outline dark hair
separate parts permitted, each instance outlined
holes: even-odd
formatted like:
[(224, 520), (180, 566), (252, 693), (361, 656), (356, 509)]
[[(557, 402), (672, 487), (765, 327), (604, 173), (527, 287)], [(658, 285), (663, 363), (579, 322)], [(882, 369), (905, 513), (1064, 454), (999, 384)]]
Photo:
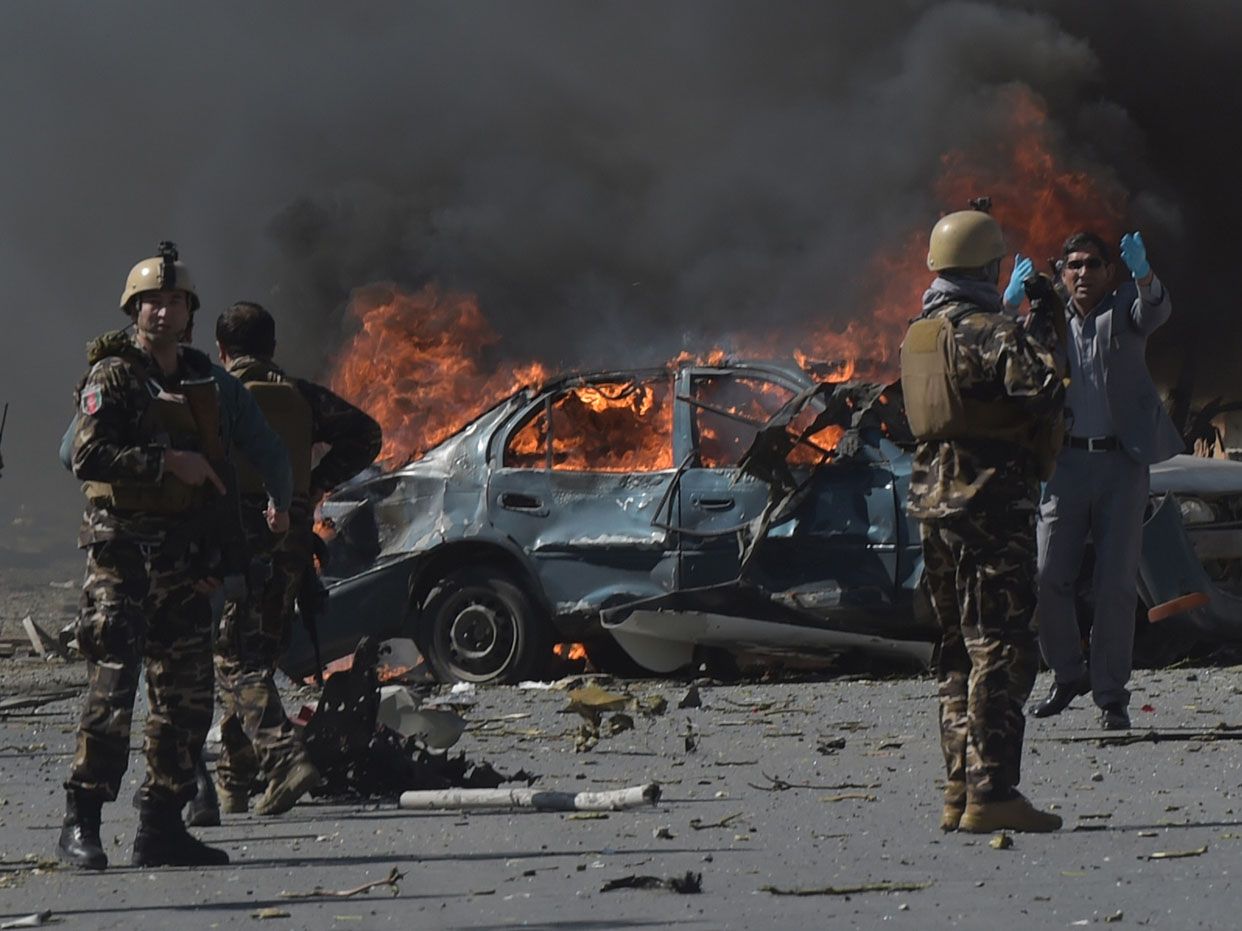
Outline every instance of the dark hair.
[(1085, 251), (1085, 247), (1092, 247), (1106, 263), (1111, 264), (1112, 258), (1109, 247), (1099, 235), (1090, 231), (1078, 231), (1069, 236), (1063, 246), (1063, 257), (1078, 251)]
[(274, 319), (266, 309), (254, 302), (240, 301), (233, 304), (218, 317), (216, 327), (216, 339), (222, 349), (230, 356), (248, 355), (264, 359), (271, 359), (275, 351), (276, 340)]

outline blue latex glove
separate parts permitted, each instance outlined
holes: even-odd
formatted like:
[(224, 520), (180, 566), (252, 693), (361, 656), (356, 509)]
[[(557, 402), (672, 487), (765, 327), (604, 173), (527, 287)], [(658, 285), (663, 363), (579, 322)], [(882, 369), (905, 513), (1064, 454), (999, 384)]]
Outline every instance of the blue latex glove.
[(1023, 282), (1033, 274), (1034, 268), (1032, 260), (1028, 257), (1023, 257), (1020, 253), (1015, 255), (1015, 265), (1009, 282), (1004, 292), (1003, 299), (1006, 306), (1015, 309), (1020, 306), (1025, 294)]
[(1151, 272), (1151, 268), (1147, 258), (1147, 252), (1140, 232), (1126, 233), (1121, 240), (1120, 249), (1123, 259), (1134, 279), (1140, 280), (1148, 276)]

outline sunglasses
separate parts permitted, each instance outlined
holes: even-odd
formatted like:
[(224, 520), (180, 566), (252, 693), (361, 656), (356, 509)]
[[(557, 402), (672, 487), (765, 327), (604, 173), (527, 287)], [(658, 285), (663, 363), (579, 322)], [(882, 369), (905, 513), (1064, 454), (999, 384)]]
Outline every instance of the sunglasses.
[(1102, 259), (1094, 257), (1089, 258), (1065, 261), (1065, 267), (1071, 270), (1092, 269), (1092, 270), (1101, 268), (1104, 264)]

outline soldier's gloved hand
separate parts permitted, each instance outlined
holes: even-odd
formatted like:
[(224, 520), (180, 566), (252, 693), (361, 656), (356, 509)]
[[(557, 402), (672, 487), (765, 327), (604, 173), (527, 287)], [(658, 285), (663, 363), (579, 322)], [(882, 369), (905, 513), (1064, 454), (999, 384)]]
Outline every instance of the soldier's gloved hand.
[(1015, 265), (1009, 283), (1005, 290), (1003, 298), (1005, 305), (1012, 309), (1017, 309), (1020, 305), (1024, 295), (1023, 284), (1025, 280), (1033, 274), (1034, 267), (1032, 260), (1028, 257), (1023, 257), (1020, 253), (1015, 255)]
[(186, 484), (193, 486), (198, 486), (210, 481), (221, 495), (226, 494), (226, 487), (205, 457), (196, 452), (182, 450), (166, 449), (164, 453), (164, 468)]
[(1151, 268), (1147, 258), (1147, 253), (1140, 231), (1124, 234), (1120, 244), (1120, 250), (1124, 261), (1135, 280), (1141, 280), (1147, 278), (1151, 273)]
[(1063, 305), (1050, 278), (1042, 273), (1028, 278), (1023, 283), (1025, 296), (1030, 300), (1032, 313), (1049, 312)]

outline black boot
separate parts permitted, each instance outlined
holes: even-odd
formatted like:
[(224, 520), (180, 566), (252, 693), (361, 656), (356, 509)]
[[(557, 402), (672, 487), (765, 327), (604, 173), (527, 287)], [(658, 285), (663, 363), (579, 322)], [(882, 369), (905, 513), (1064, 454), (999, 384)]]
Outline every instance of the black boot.
[(181, 818), (180, 804), (145, 797), (141, 802), (139, 826), (134, 839), (132, 865), (139, 867), (172, 866), (201, 866), (224, 865), (230, 861), (226, 851), (208, 846), (188, 833)]
[(57, 854), (62, 861), (83, 869), (102, 870), (108, 866), (107, 856), (102, 848), (100, 834), (102, 797), (72, 790), (67, 791), (65, 816), (58, 843)]
[(196, 768), (197, 794), (187, 807), (186, 814), (186, 823), (190, 826), (219, 826), (221, 822), (219, 800), (214, 783), (208, 771), (205, 760), (200, 758)]
[(1038, 704), (1032, 711), (1034, 717), (1041, 718), (1058, 715), (1070, 705), (1074, 698), (1091, 693), (1090, 675), (1084, 675), (1077, 680), (1069, 683), (1054, 682), (1046, 699)]

